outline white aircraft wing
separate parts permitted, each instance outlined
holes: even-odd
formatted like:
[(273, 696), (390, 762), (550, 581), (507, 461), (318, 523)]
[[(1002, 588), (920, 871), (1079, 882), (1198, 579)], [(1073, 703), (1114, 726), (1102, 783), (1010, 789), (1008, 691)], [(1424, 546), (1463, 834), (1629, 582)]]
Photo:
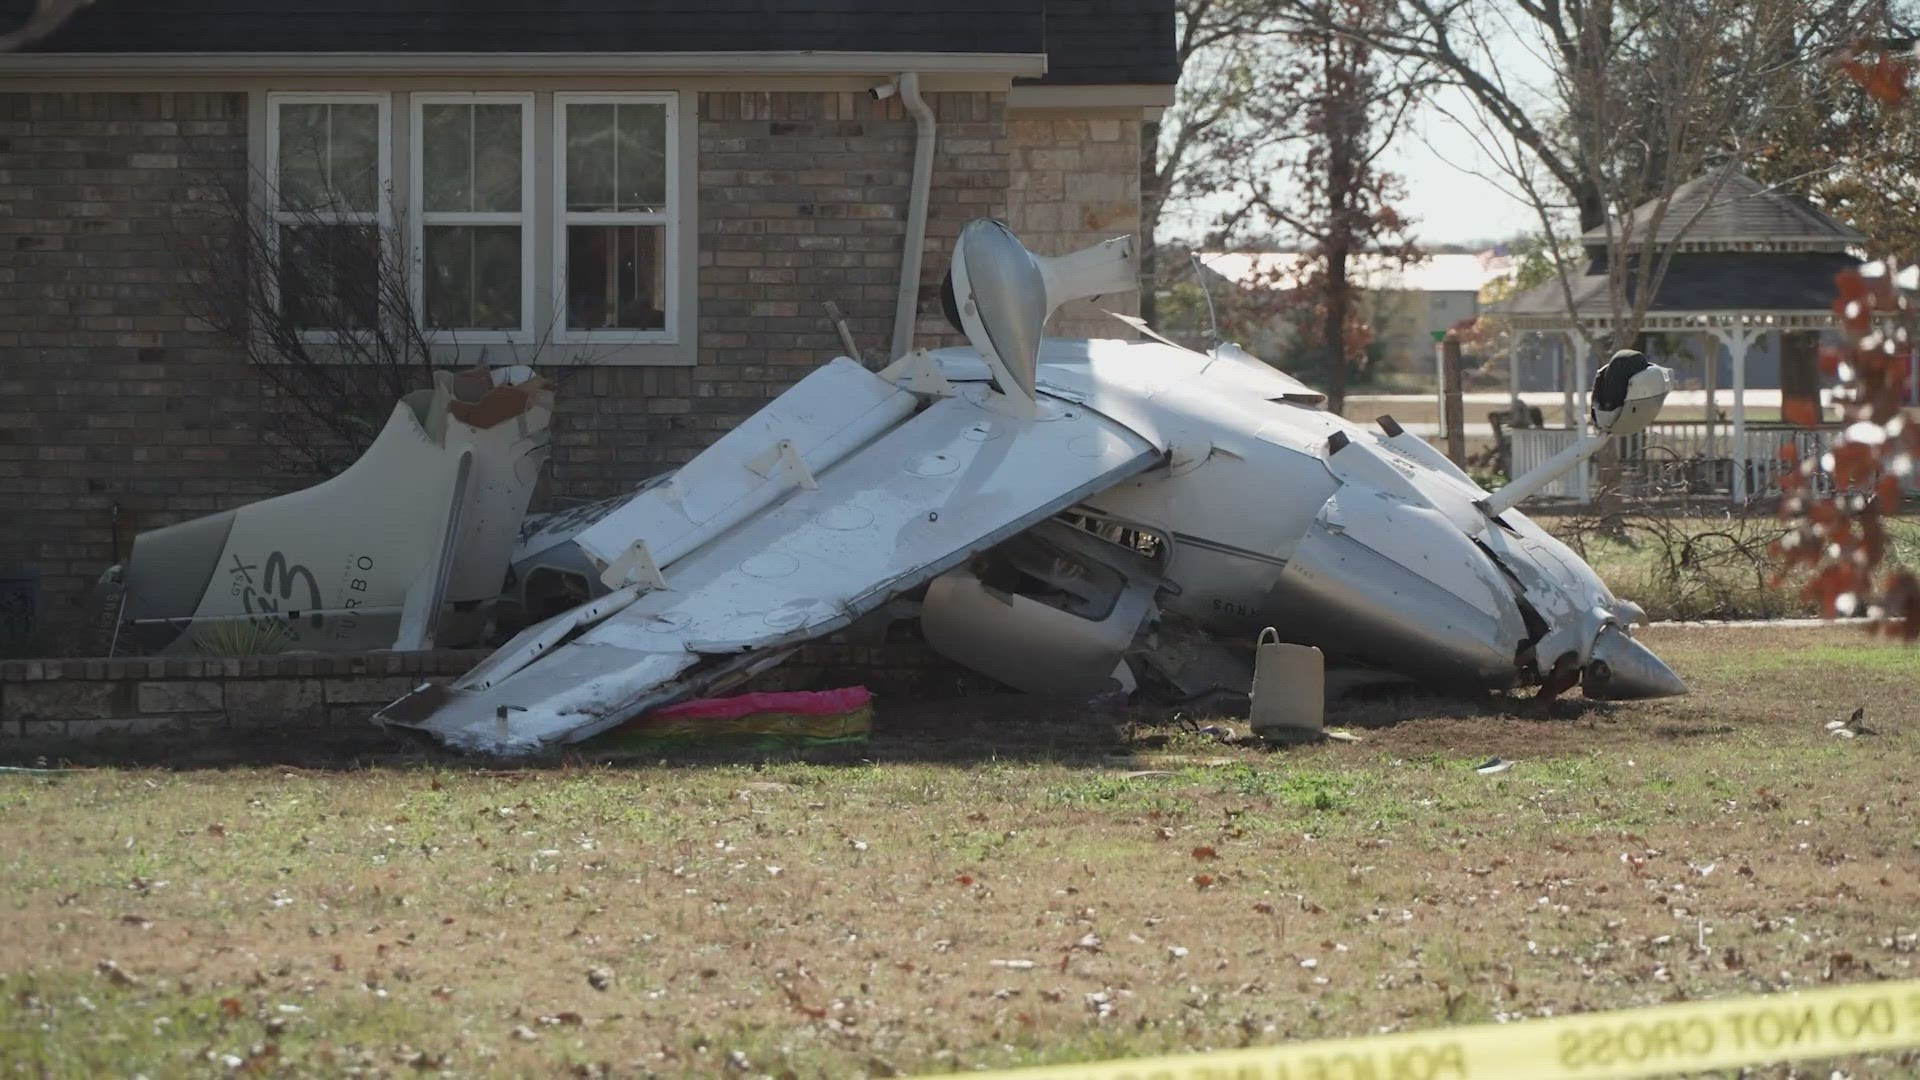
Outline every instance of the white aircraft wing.
[(457, 747), (512, 753), (587, 738), (658, 706), (698, 693), (722, 678), (777, 663), (797, 644), (836, 631), (882, 603), (1160, 460), (1154, 446), (1125, 427), (1079, 406), (1048, 400), (1033, 418), (1009, 415), (989, 388), (978, 384), (934, 403), (819, 472), (813, 488), (802, 487), (663, 568), (667, 589), (606, 597), (594, 623), (573, 612), (529, 630), (501, 652), (539, 653), (530, 664), (486, 664), (450, 688), (424, 687), (380, 711), (379, 722), (423, 730)]

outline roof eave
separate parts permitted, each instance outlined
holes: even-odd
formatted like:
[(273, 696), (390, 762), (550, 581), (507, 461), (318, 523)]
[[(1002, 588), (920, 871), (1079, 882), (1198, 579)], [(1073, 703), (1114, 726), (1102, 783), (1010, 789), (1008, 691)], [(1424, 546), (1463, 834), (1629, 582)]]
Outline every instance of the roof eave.
[(909, 71), (925, 74), (990, 75), (1035, 79), (1047, 73), (1045, 53), (869, 52), (801, 50), (772, 52), (738, 51), (686, 52), (519, 52), (133, 53), (16, 53), (0, 55), (0, 75), (271, 75), (291, 73), (378, 73), (611, 75), (714, 74), (748, 71), (765, 74), (855, 74), (888, 75)]

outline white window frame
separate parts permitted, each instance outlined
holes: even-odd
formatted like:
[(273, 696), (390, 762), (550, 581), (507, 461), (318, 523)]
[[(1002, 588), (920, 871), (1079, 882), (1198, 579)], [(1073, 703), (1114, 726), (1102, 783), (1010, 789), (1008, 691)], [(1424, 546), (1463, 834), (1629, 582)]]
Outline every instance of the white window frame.
[[(411, 93), (409, 144), (410, 165), (409, 188), (413, 206), (409, 231), (412, 302), (423, 332), (432, 344), (467, 342), (528, 344), (535, 340), (534, 239), (532, 225), (535, 208), (535, 94), (529, 93), (481, 92)], [(428, 104), (486, 104), (518, 104), (521, 108), (521, 206), (518, 212), (429, 212), (425, 207), (423, 111)], [(521, 307), (519, 327), (509, 330), (485, 329), (435, 329), (427, 326), (424, 290), (424, 230), (427, 225), (518, 225), (521, 233)]]
[[(328, 224), (370, 223), (378, 229), (382, 263), (389, 254), (385, 248), (392, 225), (392, 148), (391, 93), (382, 92), (272, 92), (267, 95), (266, 141), (268, 189), (265, 208), (273, 223), (272, 240), (277, 254), (281, 225), (299, 223), (299, 215), (282, 209), (279, 149), (281, 104), (375, 104), (378, 109), (376, 198), (379, 202), (373, 211), (302, 211), (307, 217)], [(340, 336), (332, 330), (301, 329), (301, 340), (318, 343), (334, 342)], [(276, 312), (280, 308), (279, 281), (277, 276), (268, 284)]]
[[(553, 341), (565, 344), (603, 343), (672, 345), (680, 342), (679, 314), (682, 267), (679, 243), (682, 213), (680, 182), (680, 93), (668, 91), (589, 93), (557, 92), (553, 94), (553, 243)], [(666, 212), (569, 212), (566, 193), (567, 106), (575, 104), (637, 104), (665, 105), (665, 142)], [(636, 330), (578, 330), (567, 327), (567, 226), (663, 224), (664, 328), (656, 331)]]

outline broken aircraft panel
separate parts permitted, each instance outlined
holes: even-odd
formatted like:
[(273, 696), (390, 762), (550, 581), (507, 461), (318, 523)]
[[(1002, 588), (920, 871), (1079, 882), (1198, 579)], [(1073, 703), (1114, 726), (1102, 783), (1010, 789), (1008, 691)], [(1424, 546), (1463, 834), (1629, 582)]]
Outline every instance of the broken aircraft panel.
[(341, 474), (309, 488), (138, 535), (127, 560), (105, 576), (123, 597), (112, 651), (155, 653), (193, 651), (211, 627), (239, 625), (274, 631), (293, 649), (358, 651), (476, 644), (484, 632), (536, 480), (546, 459), (553, 394), (547, 383), (525, 367), (437, 374), (434, 389), (417, 391), (398, 402), (372, 446)]
[[(1581, 681), (1591, 697), (1657, 696), (1685, 692), (1678, 678), (1630, 635), (1639, 608), (1612, 595), (1587, 564), (1511, 506), (1541, 475), (1516, 478), (1516, 492), (1492, 497), (1427, 445), (1388, 421), (1377, 430), (1322, 411), (1318, 394), (1231, 346), (1200, 354), (1166, 341), (1041, 339), (1040, 328), (1060, 302), (1114, 291), (1132, 280), (1132, 246), (1117, 240), (1058, 260), (1031, 256), (1001, 223), (981, 220), (964, 228), (949, 271), (947, 308), (972, 347), (912, 353), (877, 375), (841, 358), (816, 371), (671, 477), (534, 530), (515, 552), (515, 569), (569, 565), (583, 605), (533, 625), (450, 688), (423, 687), (378, 713), (379, 722), (421, 729), (457, 746), (508, 753), (584, 738), (673, 700), (713, 690), (783, 660), (798, 646), (912, 596), (928, 643), (952, 659), (1024, 690), (1082, 695), (1158, 673), (1192, 690), (1220, 658), (1191, 645), (1194, 630), (1248, 642), (1262, 626), (1342, 660), (1444, 686), (1564, 688)], [(1560, 470), (1652, 419), (1671, 384), (1669, 372), (1622, 353), (1591, 436), (1550, 466)], [(1172, 663), (1156, 643), (1162, 622), (1185, 643)]]
[[(842, 628), (899, 593), (923, 584), (977, 551), (993, 547), (1115, 481), (1151, 466), (1157, 455), (1150, 443), (1086, 409), (1054, 408), (1036, 418), (995, 412), (984, 387), (976, 393), (940, 400), (820, 473), (811, 489), (793, 479), (786, 499), (698, 549), (658, 565), (665, 585), (623, 600), (589, 626), (567, 626), (578, 635), (550, 642), (532, 629), (449, 689), (420, 692), (434, 707), (424, 715), (405, 699), (381, 711), (380, 720), (428, 731), (455, 746), (501, 752), (589, 737), (653, 707), (702, 691), (727, 658), (787, 647)], [(878, 377), (855, 366), (854, 372), (886, 387)], [(681, 473), (697, 472), (698, 458)]]

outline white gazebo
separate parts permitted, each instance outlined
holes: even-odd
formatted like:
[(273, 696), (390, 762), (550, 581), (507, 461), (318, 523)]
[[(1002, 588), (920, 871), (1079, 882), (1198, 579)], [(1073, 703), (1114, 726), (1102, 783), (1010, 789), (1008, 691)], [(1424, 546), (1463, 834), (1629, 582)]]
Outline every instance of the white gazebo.
[[(1730, 355), (1732, 378), (1732, 435), (1722, 458), (1714, 429), (1714, 370), (1718, 363), (1710, 353), (1706, 367), (1707, 412), (1704, 424), (1663, 421), (1627, 448), (1629, 453), (1666, 441), (1727, 465), (1732, 500), (1744, 503), (1770, 483), (1779, 445), (1798, 436), (1782, 424), (1766, 430), (1761, 446), (1751, 442), (1747, 411), (1747, 357), (1752, 346), (1768, 331), (1818, 332), (1831, 326), (1836, 275), (1861, 263), (1852, 251), (1864, 245), (1866, 237), (1802, 200), (1739, 174), (1695, 179), (1674, 191), (1654, 241), (1663, 252), (1672, 251), (1667, 270), (1640, 324), (1641, 334), (1707, 335)], [(1547, 281), (1491, 308), (1509, 319), (1514, 330), (1565, 334), (1572, 357), (1573, 377), (1567, 388), (1567, 428), (1515, 430), (1512, 459), (1514, 475), (1578, 437), (1585, 418), (1592, 365), (1589, 340), (1606, 340), (1614, 331), (1606, 227), (1584, 234), (1588, 262), (1579, 276)], [(1593, 495), (1591, 469), (1577, 469), (1555, 493), (1586, 501)], [(1651, 227), (1654, 205), (1639, 206), (1617, 232), (1643, 239)], [(1519, 366), (1508, 358), (1513, 397), (1519, 401)], [(1638, 284), (1631, 266), (1626, 279), (1630, 301)]]

